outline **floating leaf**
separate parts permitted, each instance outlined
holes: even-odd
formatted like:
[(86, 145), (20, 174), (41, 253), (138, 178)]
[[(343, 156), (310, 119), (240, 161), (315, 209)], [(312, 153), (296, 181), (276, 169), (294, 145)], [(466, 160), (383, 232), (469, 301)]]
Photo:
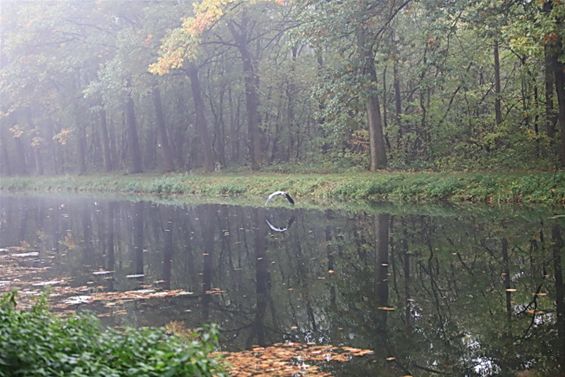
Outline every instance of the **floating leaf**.
[(396, 308), (388, 306), (381, 306), (376, 309), (384, 311), (388, 312), (391, 311), (395, 311), (396, 309)]
[(126, 275), (126, 278), (130, 279), (141, 278), (145, 276), (144, 274), (129, 274), (131, 275)]
[(11, 254), (12, 257), (22, 258), (25, 257), (35, 257), (39, 256), (39, 252), (28, 252), (26, 253), (21, 253)]
[(114, 273), (114, 271), (110, 271), (98, 270), (100, 271), (95, 271), (91, 274), (99, 276), (100, 275), (108, 275)]
[(330, 377), (331, 373), (321, 370), (320, 365), (313, 365), (312, 363), (321, 364), (329, 362), (348, 362), (353, 357), (360, 357), (374, 353), (370, 350), (347, 347), (338, 347), (330, 345), (322, 345), (295, 343), (280, 343), (267, 347), (254, 347), (250, 350), (239, 352), (228, 352), (220, 354), (228, 364), (230, 375), (239, 376), (301, 376)]
[(40, 287), (57, 285), (62, 284), (66, 283), (65, 282), (64, 280), (52, 280), (50, 281), (46, 281), (34, 283), (33, 282), (32, 286)]

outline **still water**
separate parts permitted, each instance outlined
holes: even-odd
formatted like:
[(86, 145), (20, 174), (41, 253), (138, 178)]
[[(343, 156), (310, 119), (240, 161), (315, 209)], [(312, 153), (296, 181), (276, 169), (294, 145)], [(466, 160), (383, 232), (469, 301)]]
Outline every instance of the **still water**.
[[(405, 214), (378, 208), (365, 212), (325, 211), (288, 208), (263, 208), (210, 204), (197, 205), (89, 197), (0, 195), (0, 248), (17, 245), (39, 253), (17, 263), (38, 267), (31, 279), (69, 287), (61, 296), (73, 310), (94, 310), (108, 325), (163, 325), (178, 320), (191, 329), (212, 321), (222, 326), (222, 348), (236, 350), (288, 340), (369, 348), (376, 352), (368, 362), (353, 363), (335, 373), (344, 375), (415, 376), (514, 376), (528, 369), (528, 376), (555, 376), (565, 372), (565, 334), (563, 288), (565, 220), (551, 213), (458, 212), (451, 209), (434, 214)], [(80, 301), (80, 297), (107, 292), (136, 292), (181, 292), (142, 300), (130, 299), (112, 303)], [(0, 290), (7, 290), (16, 283), (0, 274)], [(42, 282), (21, 289), (28, 294)]]

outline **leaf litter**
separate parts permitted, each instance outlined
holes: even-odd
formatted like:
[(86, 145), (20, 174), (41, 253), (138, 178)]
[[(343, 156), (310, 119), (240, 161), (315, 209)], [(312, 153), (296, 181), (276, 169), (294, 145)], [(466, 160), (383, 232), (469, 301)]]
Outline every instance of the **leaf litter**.
[(230, 375), (242, 377), (293, 376), (302, 376), (327, 377), (332, 376), (331, 372), (323, 369), (329, 362), (338, 363), (345, 363), (356, 357), (360, 357), (373, 354), (372, 350), (341, 346), (308, 344), (293, 342), (287, 343), (278, 343), (264, 347), (255, 347), (249, 350), (237, 352), (223, 352), (215, 353), (225, 360)]

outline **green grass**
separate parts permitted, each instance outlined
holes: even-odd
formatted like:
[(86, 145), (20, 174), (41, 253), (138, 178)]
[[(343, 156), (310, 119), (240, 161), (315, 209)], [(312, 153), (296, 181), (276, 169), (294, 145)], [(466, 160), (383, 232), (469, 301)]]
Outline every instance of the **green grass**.
[(213, 327), (206, 331), (195, 332), (189, 336), (184, 337), (168, 334), (163, 329), (153, 328), (144, 328), (138, 329), (128, 328), (121, 330), (103, 329), (96, 317), (87, 315), (73, 315), (67, 318), (62, 318), (49, 313), (44, 299), (40, 300), (30, 311), (20, 311), (15, 309), (15, 293), (9, 293), (0, 298), (0, 377), (19, 376), (33, 377), (48, 376), (69, 376), (84, 377), (155, 376), (183, 377), (194, 376), (224, 376), (220, 362), (209, 355), (217, 346), (218, 332)]
[(168, 195), (193, 195), (214, 198), (228, 197), (263, 198), (275, 190), (287, 190), (300, 201), (322, 204), (339, 201), (356, 203), (385, 201), (407, 203), (467, 202), (504, 203), (540, 203), (552, 205), (565, 205), (565, 172), (550, 173), (546, 172), (524, 173), (465, 173), (401, 172), (326, 174), (244, 173), (190, 175), (186, 174), (156, 175), (105, 175), (38, 177), (0, 177), (0, 190), (11, 191), (48, 191), (111, 192)]

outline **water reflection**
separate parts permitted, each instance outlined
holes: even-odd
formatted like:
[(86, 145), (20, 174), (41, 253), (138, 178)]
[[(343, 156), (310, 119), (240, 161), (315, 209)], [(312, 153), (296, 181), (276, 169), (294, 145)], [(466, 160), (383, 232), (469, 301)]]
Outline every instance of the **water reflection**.
[[(26, 242), (39, 251), (41, 260), (51, 265), (54, 276), (68, 277), (70, 286), (91, 286), (92, 290), (119, 291), (154, 288), (165, 290), (182, 289), (191, 295), (125, 303), (125, 310), (112, 310), (104, 320), (113, 325), (163, 325), (173, 320), (184, 321), (190, 328), (212, 321), (222, 325), (225, 348), (236, 349), (288, 340), (349, 345), (376, 350), (373, 360), (351, 365), (335, 373), (363, 376), (378, 370), (379, 375), (512, 375), (530, 369), (541, 375), (556, 375), (565, 373), (565, 315), (562, 267), (564, 224), (546, 218), (530, 220), (511, 218), (496, 221), (470, 216), (433, 217), (421, 215), (351, 214), (293, 209), (256, 208), (221, 205), (168, 205), (140, 201), (136, 202), (87, 199), (83, 198), (0, 197), (0, 247)], [(81, 305), (80, 309), (108, 311), (96, 305)], [(115, 271), (110, 275), (93, 275), (98, 270)], [(273, 231), (265, 219), (278, 229), (290, 229), (283, 232)]]

